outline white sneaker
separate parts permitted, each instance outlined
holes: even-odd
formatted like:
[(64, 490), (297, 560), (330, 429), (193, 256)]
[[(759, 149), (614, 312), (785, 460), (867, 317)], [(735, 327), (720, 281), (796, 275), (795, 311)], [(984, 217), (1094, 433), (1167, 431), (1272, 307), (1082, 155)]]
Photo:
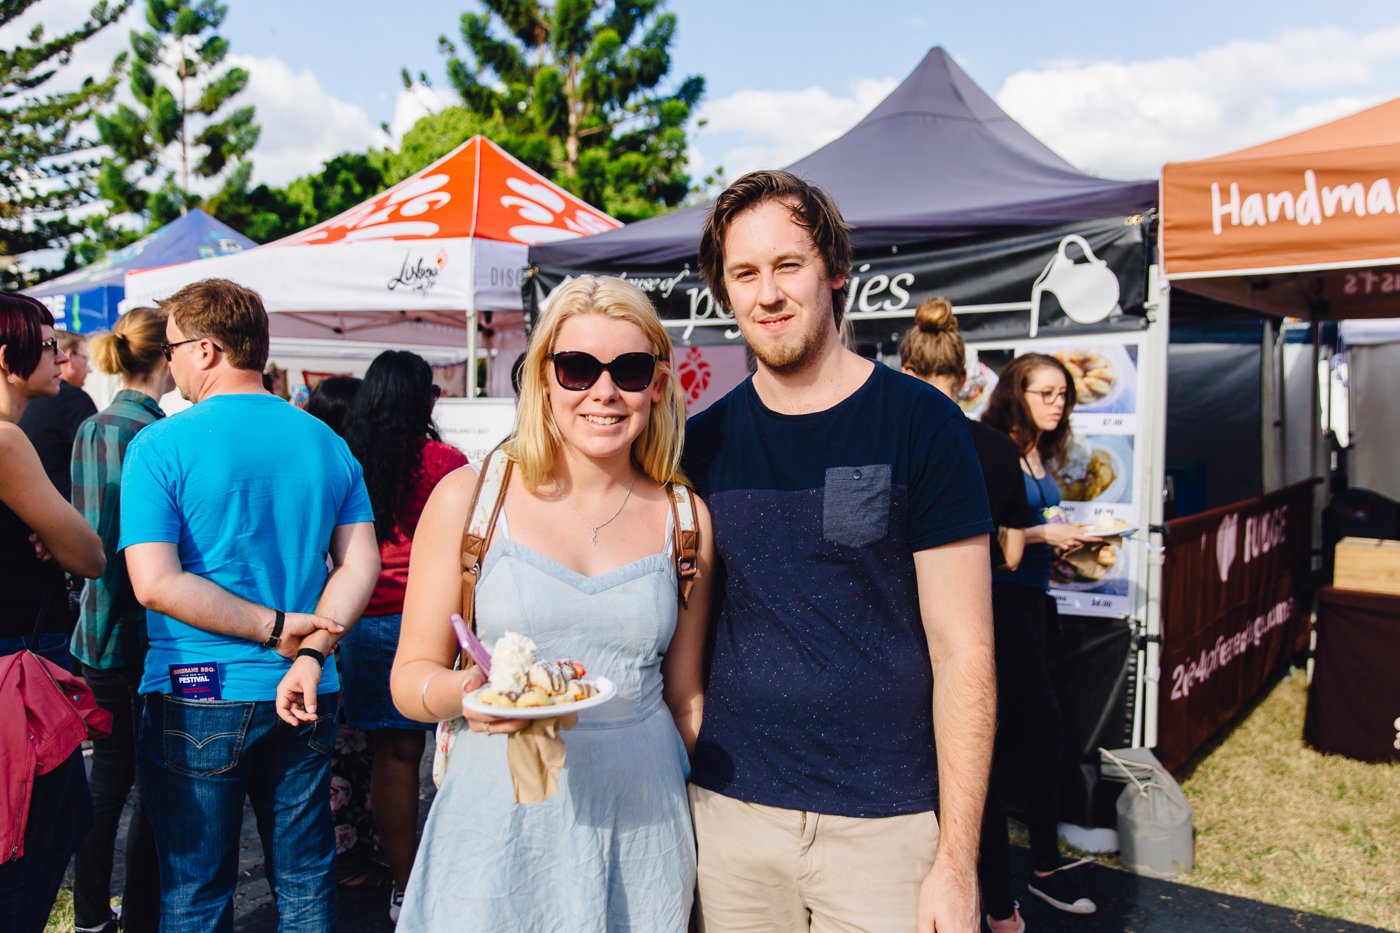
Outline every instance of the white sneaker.
[(389, 919), (396, 924), (399, 918), (404, 898), (404, 893), (396, 888), (392, 888), (389, 906)]

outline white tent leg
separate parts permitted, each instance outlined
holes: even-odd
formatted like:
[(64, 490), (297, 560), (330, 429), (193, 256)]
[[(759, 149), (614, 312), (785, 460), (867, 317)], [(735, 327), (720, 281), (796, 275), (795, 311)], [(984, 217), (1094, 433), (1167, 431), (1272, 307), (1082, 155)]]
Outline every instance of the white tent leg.
[[(1146, 398), (1139, 400), (1139, 417), (1143, 419), (1142, 436), (1147, 440), (1149, 449), (1143, 455), (1143, 485), (1149, 528), (1160, 528), (1164, 519), (1166, 404), (1166, 382), (1170, 333), (1170, 290), (1157, 265), (1149, 267), (1147, 305), (1150, 322), (1143, 348), (1149, 376)], [(1163, 639), (1161, 608), (1163, 565), (1163, 533), (1153, 530), (1146, 538), (1147, 544), (1138, 551), (1138, 557), (1146, 561), (1145, 583), (1137, 614), (1143, 621), (1143, 634), (1138, 657), (1137, 696), (1134, 716), (1133, 745), (1152, 748), (1158, 742), (1158, 715)]]
[(478, 398), (479, 390), (477, 375), (478, 371), (477, 361), (478, 348), (478, 314), (476, 309), (468, 309), (466, 313), (467, 327), (467, 347), (466, 398)]

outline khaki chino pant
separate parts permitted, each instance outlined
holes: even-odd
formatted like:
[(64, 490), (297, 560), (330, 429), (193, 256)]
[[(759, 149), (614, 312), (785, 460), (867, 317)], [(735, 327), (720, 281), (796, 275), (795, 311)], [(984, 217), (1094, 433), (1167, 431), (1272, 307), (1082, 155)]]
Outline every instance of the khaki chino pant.
[(741, 801), (692, 785), (689, 790), (698, 847), (698, 912), (701, 933), (908, 933), (915, 929), (919, 888), (932, 865), (937, 846), (938, 824), (933, 812), (883, 818), (855, 818), (784, 809)]

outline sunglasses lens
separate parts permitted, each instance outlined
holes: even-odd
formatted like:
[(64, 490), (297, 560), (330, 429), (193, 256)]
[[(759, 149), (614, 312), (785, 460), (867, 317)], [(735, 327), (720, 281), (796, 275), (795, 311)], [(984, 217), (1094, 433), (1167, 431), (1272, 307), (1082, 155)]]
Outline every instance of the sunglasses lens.
[(620, 390), (634, 392), (643, 391), (650, 386), (654, 372), (655, 358), (649, 353), (634, 352), (621, 355), (614, 359), (609, 368), (615, 384)]
[(574, 391), (585, 391), (596, 382), (602, 371), (602, 364), (590, 354), (577, 351), (567, 351), (553, 354), (553, 361), (557, 380), (562, 388)]

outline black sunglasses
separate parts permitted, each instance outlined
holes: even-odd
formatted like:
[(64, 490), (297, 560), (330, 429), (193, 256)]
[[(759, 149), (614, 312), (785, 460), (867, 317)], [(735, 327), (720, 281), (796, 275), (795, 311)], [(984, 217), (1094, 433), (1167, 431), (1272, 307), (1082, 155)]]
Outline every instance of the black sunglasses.
[[(173, 361), (173, 350), (179, 346), (205, 339), (204, 337), (195, 337), (173, 343), (162, 343), (161, 350), (167, 362)], [(223, 349), (211, 341), (211, 345), (217, 352), (223, 352)]]
[(621, 354), (609, 362), (603, 363), (589, 353), (578, 351), (565, 351), (551, 354), (557, 382), (562, 388), (572, 391), (585, 391), (593, 386), (605, 370), (609, 373), (615, 386), (621, 391), (638, 392), (648, 389), (652, 383), (657, 358), (654, 354), (643, 352), (632, 352)]

